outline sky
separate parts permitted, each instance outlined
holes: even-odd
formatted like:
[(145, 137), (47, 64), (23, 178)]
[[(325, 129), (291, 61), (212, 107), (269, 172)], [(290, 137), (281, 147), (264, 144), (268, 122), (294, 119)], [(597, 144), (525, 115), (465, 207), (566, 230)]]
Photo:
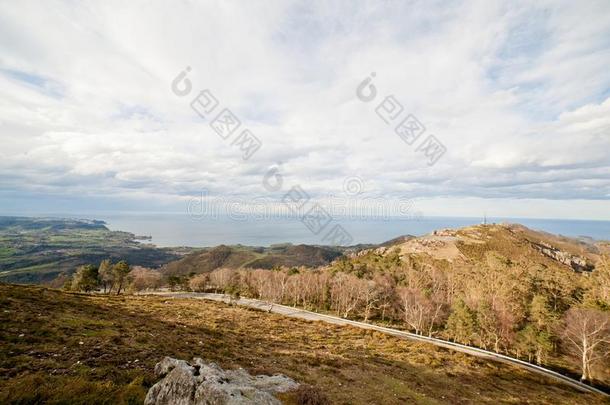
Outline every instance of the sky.
[[(610, 220), (610, 1), (597, 1), (201, 1), (2, 1), (0, 10), (0, 213), (122, 211), (155, 212), (185, 212), (198, 195), (247, 202), (262, 198), (279, 206), (294, 186), (322, 204), (333, 198), (411, 202), (422, 215), (520, 217)], [(414, 117), (426, 129), (411, 145), (396, 134), (396, 127), (407, 116)], [(212, 126), (226, 107), (241, 123), (225, 140)], [(218, 102), (214, 110), (200, 115), (190, 105), (205, 89)], [(246, 159), (238, 141), (246, 129), (260, 141), (260, 148)], [(425, 146), (430, 139), (442, 144), (443, 155), (427, 156)], [(268, 184), (280, 176), (282, 183)]]

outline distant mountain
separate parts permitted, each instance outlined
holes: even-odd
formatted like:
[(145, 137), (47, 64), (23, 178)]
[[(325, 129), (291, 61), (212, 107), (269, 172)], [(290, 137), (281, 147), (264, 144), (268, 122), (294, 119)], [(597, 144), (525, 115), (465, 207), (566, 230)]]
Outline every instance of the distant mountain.
[(162, 273), (169, 275), (187, 275), (193, 273), (202, 273), (209, 272), (221, 267), (238, 268), (258, 268), (269, 269), (282, 266), (287, 267), (297, 267), (301, 266), (314, 267), (326, 265), (342, 255), (344, 249), (337, 247), (333, 247), (302, 245), (281, 244), (268, 247), (252, 247), (239, 245), (233, 246), (222, 245), (217, 247), (204, 249), (163, 266)]

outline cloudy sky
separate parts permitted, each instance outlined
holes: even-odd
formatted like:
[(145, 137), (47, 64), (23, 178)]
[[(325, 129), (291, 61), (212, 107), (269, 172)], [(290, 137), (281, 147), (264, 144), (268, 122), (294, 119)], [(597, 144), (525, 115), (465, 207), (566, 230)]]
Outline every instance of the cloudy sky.
[[(540, 217), (610, 219), (610, 3), (606, 1), (379, 1), (375, 2), (333, 1), (97, 1), (0, 1), (0, 212), (88, 212), (93, 210), (184, 211), (190, 199), (206, 190), (211, 195), (249, 199), (262, 196), (278, 200), (295, 184), (320, 200), (345, 193), (346, 184), (357, 184), (362, 198), (413, 199), (425, 215)], [(427, 129), (414, 145), (408, 145), (393, 131), (398, 121), (412, 113)], [(229, 108), (242, 124), (229, 140), (222, 139), (209, 125), (222, 108)], [(189, 104), (205, 88), (218, 100), (220, 106), (207, 117), (198, 116)], [(246, 127), (263, 143), (248, 161), (233, 140)], [(418, 146), (432, 134), (446, 147), (446, 153), (433, 166)], [(391, 95), (404, 109), (396, 121), (385, 123), (376, 112), (377, 106)], [(188, 65), (192, 92), (181, 97), (172, 91), (172, 82)], [(357, 87), (374, 72), (375, 99), (367, 103), (357, 97)], [(262, 184), (263, 176), (274, 166), (283, 177), (282, 189), (269, 192)]]

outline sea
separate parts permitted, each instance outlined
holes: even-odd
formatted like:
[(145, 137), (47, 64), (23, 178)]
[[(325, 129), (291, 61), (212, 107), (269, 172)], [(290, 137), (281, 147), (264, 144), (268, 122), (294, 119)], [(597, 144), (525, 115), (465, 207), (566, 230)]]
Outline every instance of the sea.
[(351, 244), (378, 244), (403, 235), (421, 236), (438, 229), (462, 227), (484, 223), (518, 223), (533, 229), (571, 237), (584, 237), (599, 240), (610, 240), (610, 221), (547, 219), (517, 218), (469, 218), (449, 217), (389, 218), (385, 219), (347, 218), (335, 217), (323, 230), (311, 229), (297, 218), (291, 217), (237, 219), (226, 217), (194, 217), (184, 213), (171, 213), (114, 212), (110, 213), (61, 214), (56, 213), (48, 215), (55, 217), (93, 219), (105, 221), (108, 228), (112, 230), (127, 231), (146, 238), (142, 240), (160, 247), (174, 247), (179, 246), (204, 247), (222, 244), (232, 245), (267, 246), (283, 243), (325, 245), (325, 237), (334, 226), (339, 225), (349, 234), (352, 240)]

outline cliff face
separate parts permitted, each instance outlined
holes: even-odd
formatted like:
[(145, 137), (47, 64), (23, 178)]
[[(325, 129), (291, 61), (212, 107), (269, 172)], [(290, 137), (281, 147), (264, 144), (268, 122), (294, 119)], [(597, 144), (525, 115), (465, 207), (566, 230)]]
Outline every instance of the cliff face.
[(588, 263), (585, 258), (573, 255), (567, 252), (563, 251), (548, 244), (543, 242), (538, 243), (540, 244), (534, 244), (534, 247), (538, 249), (541, 253), (561, 263), (570, 267), (574, 270), (579, 272), (586, 271), (591, 271), (595, 268), (592, 264)]

